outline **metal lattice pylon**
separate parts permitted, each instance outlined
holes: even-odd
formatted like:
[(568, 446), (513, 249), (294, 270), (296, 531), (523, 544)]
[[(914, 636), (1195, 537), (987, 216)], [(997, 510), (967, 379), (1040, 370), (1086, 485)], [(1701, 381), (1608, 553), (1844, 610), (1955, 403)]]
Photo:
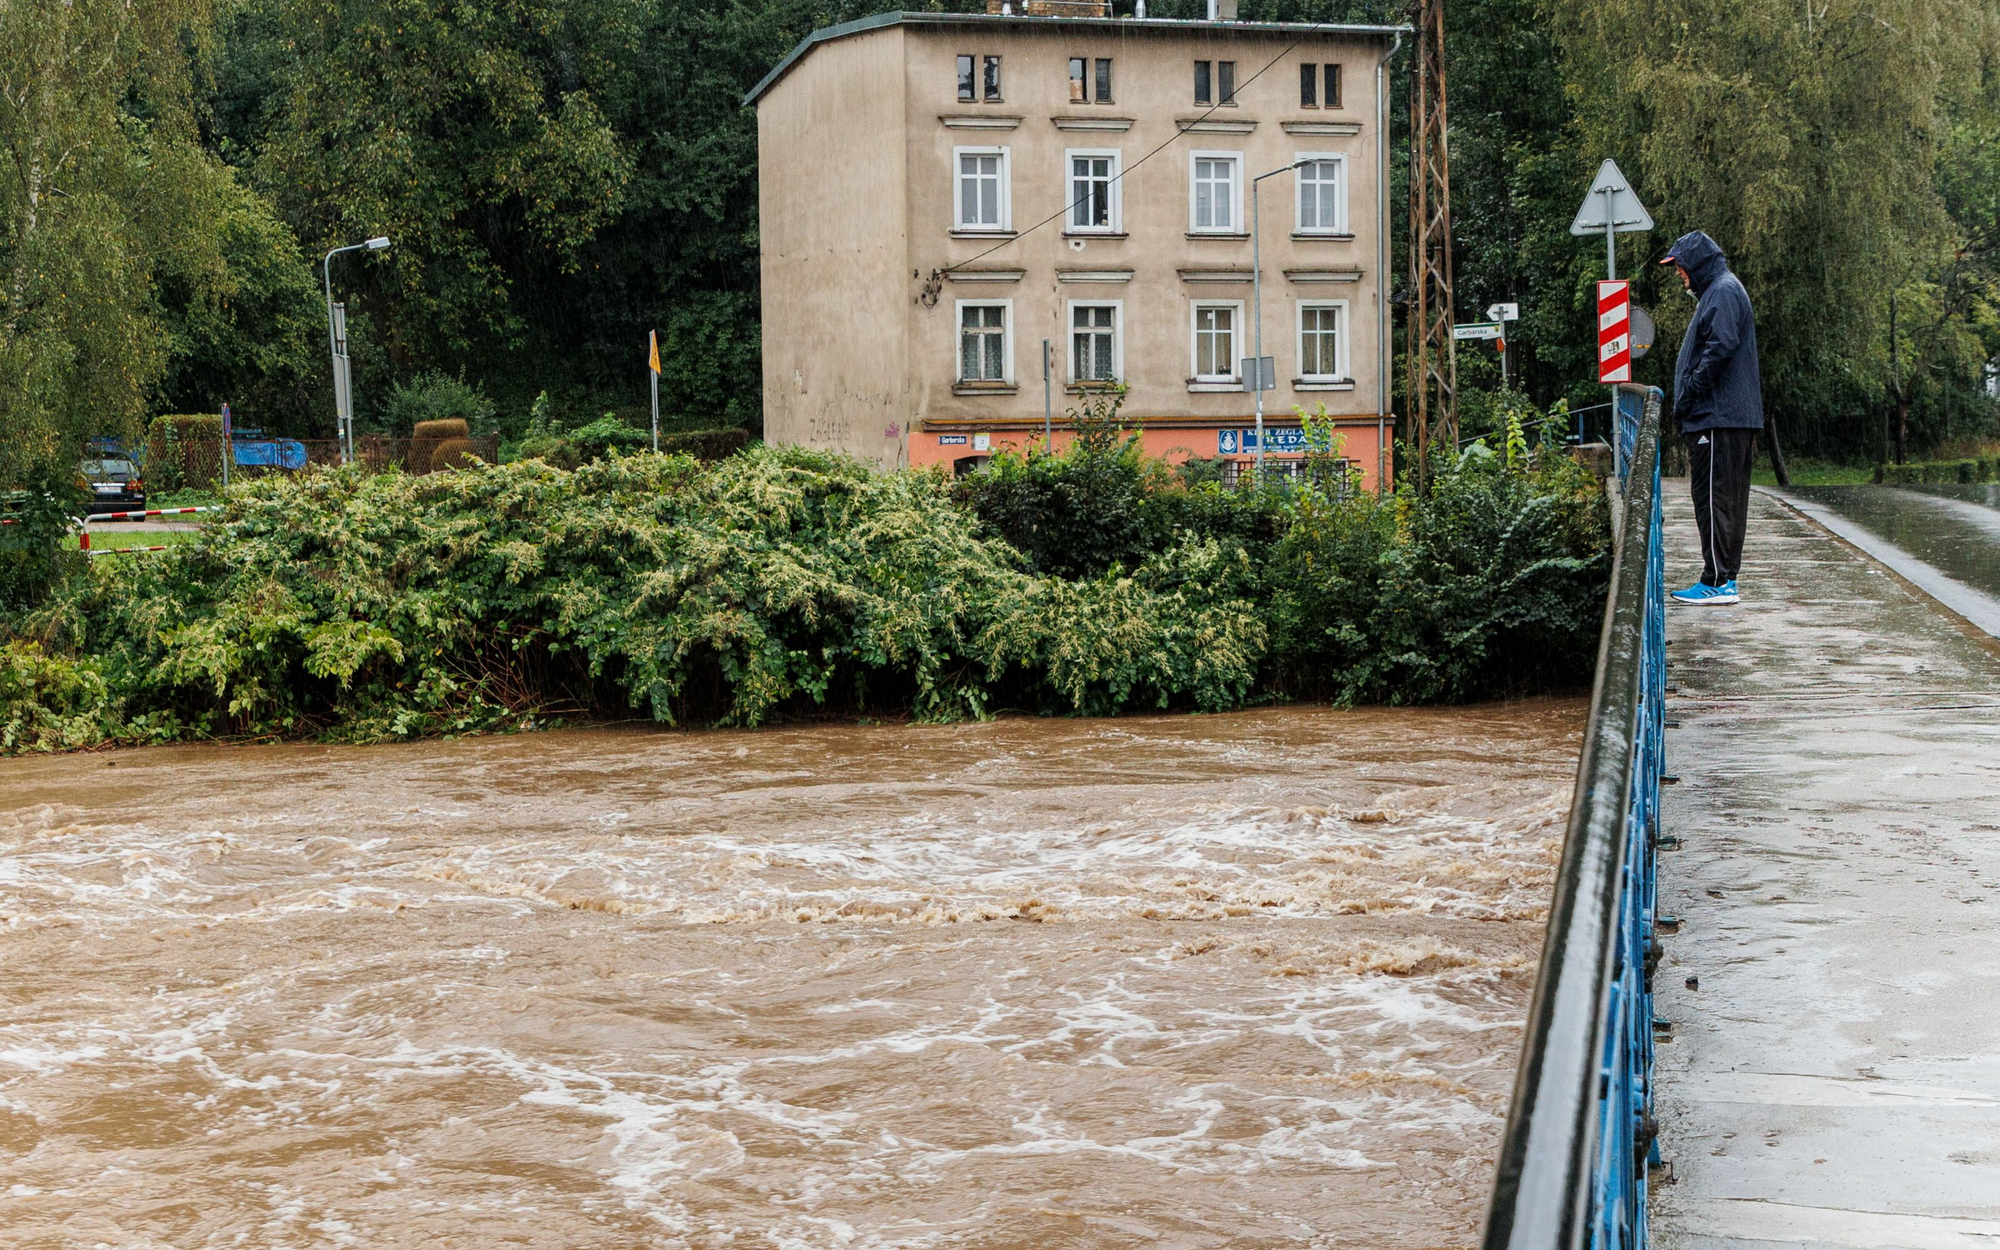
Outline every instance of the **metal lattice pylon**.
[(1408, 335), (1410, 436), (1416, 452), (1419, 487), (1428, 481), (1433, 444), (1455, 455), (1457, 439), (1453, 277), (1450, 220), (1446, 77), (1443, 34), (1443, 0), (1415, 0), (1416, 63), (1412, 73), (1410, 169), (1410, 278)]

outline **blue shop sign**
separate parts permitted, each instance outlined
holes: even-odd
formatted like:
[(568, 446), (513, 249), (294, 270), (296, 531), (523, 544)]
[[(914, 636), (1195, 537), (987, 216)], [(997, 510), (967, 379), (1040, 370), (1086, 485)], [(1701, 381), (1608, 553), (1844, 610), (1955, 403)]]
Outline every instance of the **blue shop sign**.
[[(1303, 429), (1296, 427), (1266, 426), (1265, 432), (1265, 451), (1270, 454), (1302, 454), (1309, 450)], [(1253, 454), (1257, 449), (1258, 437), (1254, 428), (1239, 430), (1225, 429), (1218, 431), (1218, 455)]]

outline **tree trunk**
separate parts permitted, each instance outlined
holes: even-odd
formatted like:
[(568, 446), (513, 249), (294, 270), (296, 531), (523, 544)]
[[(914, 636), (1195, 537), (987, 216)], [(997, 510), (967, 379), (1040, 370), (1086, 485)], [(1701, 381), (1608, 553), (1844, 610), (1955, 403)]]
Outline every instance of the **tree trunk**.
[(1789, 488), (1791, 484), (1772, 416), (1766, 413), (1764, 424), (1764, 432), (1766, 448), (1771, 461), (1776, 482), (1780, 487)]

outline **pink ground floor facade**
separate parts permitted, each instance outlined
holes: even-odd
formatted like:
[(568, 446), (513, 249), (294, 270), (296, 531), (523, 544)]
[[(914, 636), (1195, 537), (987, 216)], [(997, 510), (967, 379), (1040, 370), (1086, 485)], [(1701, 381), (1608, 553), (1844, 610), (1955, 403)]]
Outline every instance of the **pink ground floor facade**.
[[(942, 465), (968, 470), (1001, 451), (1023, 452), (1043, 445), (1043, 424), (1004, 419), (987, 421), (953, 418), (921, 420), (907, 433), (907, 462), (911, 467)], [(1255, 462), (1257, 445), (1254, 417), (1220, 419), (1205, 418), (1137, 418), (1127, 424), (1140, 435), (1143, 452), (1176, 463), (1192, 457), (1224, 459), (1229, 478)], [(1374, 492), (1385, 481), (1392, 485), (1393, 417), (1336, 417), (1335, 428), (1340, 454), (1360, 471), (1362, 489)], [(1265, 472), (1292, 472), (1305, 460), (1299, 421), (1288, 414), (1281, 418), (1265, 417)], [(1059, 420), (1050, 432), (1057, 451), (1069, 444), (1074, 434)]]

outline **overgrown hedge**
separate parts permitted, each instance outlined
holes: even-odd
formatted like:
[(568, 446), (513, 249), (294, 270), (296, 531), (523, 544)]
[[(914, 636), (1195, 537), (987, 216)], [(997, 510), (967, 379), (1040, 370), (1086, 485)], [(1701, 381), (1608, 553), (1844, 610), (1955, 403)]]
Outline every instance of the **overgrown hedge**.
[(1971, 458), (1954, 460), (1877, 465), (1873, 479), (1876, 484), (1968, 484), (1990, 482), (2000, 479), (2000, 457), (1979, 459)]
[(154, 417), (147, 426), (145, 476), (150, 491), (168, 492), (182, 489), (211, 490), (220, 482), (222, 474), (223, 432), (221, 415), (212, 413), (198, 414), (165, 414)]
[[(1457, 700), (1587, 681), (1608, 563), (1604, 508), (1593, 478), (1560, 455), (1538, 465), (1474, 456), (1424, 500), (1187, 486), (1127, 441), (1012, 462), (968, 486), (934, 470), (880, 474), (842, 456), (761, 446), (709, 466), (683, 454), (616, 456), (568, 471), (537, 460), (415, 477), (345, 469), (266, 477), (240, 485), (200, 541), (157, 556), (99, 563), (0, 633), (0, 749), (16, 751), (213, 736), (279, 735), (369, 740), (514, 727), (559, 716), (748, 724), (819, 710), (892, 709), (931, 719), (986, 716), (1008, 709), (1093, 714), (1168, 707), (1218, 710), (1273, 696), (1368, 701)], [(1015, 544), (1034, 491), (1044, 540)]]

